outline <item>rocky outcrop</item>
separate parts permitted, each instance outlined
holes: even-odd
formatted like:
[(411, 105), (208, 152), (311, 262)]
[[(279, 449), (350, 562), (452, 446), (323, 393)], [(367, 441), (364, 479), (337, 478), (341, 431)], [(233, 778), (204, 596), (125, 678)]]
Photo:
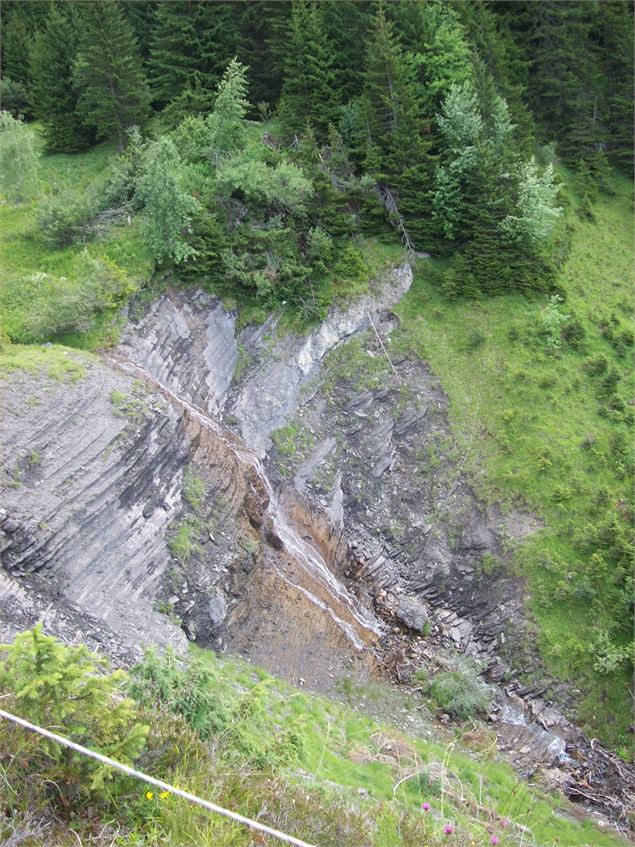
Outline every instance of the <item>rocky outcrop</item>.
[[(325, 355), (348, 337), (369, 326), (371, 318), (396, 304), (412, 283), (412, 269), (406, 264), (385, 274), (370, 292), (348, 305), (332, 309), (323, 323), (305, 336), (279, 330), (279, 316), (273, 315), (260, 326), (248, 327), (235, 334), (234, 316), (222, 308), (218, 301), (200, 291), (194, 294), (171, 291), (162, 297), (139, 318), (133, 318), (118, 350), (120, 356), (142, 367), (176, 394), (214, 415), (222, 414), (226, 421), (235, 421), (244, 441), (262, 458), (271, 447), (271, 433), (292, 419), (318, 370)], [(231, 383), (240, 357), (243, 374), (239, 388)]]

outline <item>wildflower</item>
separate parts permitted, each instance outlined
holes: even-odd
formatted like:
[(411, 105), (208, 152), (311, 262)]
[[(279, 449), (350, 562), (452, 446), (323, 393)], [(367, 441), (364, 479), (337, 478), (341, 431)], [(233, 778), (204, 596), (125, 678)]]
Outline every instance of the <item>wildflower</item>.
[(449, 835), (453, 833), (454, 829), (452, 824), (450, 823), (449, 823), (444, 826), (444, 834)]
[(510, 822), (509, 819), (505, 818), (504, 818), (500, 820), (500, 825), (503, 829), (508, 827)]
[(425, 812), (429, 812), (431, 807), (430, 808), (430, 804), (426, 802), (423, 802), (421, 806), (422, 810)]
[(159, 794), (160, 799), (165, 799), (169, 796), (170, 792), (166, 790), (162, 792)]
[(497, 835), (492, 835), (490, 839), (490, 844), (493, 845), (498, 845), (500, 844), (500, 840)]
[(151, 800), (153, 799), (154, 795), (155, 794), (151, 791), (147, 791), (145, 795), (146, 799)]

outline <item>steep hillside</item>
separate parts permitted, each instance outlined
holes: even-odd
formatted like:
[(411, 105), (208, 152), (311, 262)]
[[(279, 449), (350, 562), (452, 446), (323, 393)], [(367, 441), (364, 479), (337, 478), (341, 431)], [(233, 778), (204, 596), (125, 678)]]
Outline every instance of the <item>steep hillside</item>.
[[(590, 217), (581, 210), (579, 195), (569, 189), (567, 225), (572, 250), (557, 280), (563, 300), (553, 309), (548, 298), (503, 297), (460, 303), (439, 296), (437, 265), (420, 263), (413, 288), (397, 309), (403, 323), (393, 341), (399, 351), (413, 351), (430, 364), (450, 399), (450, 416), (465, 470), (480, 496), (509, 510), (526, 507), (545, 525), (515, 552), (511, 572), (527, 578), (528, 604), (533, 614), (541, 655), (556, 679), (568, 679), (574, 686), (571, 699), (594, 733), (620, 748), (627, 757), (631, 748), (630, 667), (627, 657), (632, 618), (630, 565), (631, 547), (633, 450), (632, 288), (633, 284), (632, 183), (615, 179), (611, 193), (594, 205)], [(511, 567), (490, 563), (497, 573), (509, 573)], [(553, 328), (550, 323), (552, 311), (561, 316)]]

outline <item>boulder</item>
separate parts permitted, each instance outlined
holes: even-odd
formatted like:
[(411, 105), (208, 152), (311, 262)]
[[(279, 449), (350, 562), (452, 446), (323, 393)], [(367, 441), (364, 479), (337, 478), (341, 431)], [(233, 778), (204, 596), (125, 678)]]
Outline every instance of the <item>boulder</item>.
[(396, 599), (394, 613), (396, 618), (407, 627), (414, 630), (421, 631), (429, 618), (427, 608), (425, 604), (417, 598), (403, 594), (399, 594)]

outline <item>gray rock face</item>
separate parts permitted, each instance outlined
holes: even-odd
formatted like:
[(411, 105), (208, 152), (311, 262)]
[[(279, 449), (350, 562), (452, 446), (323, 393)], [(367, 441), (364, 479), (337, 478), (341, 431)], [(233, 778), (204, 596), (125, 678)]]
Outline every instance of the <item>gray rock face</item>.
[(275, 320), (266, 324), (256, 332), (244, 332), (239, 340), (253, 356), (255, 363), (242, 381), (228, 411), (239, 420), (243, 437), (262, 457), (271, 447), (271, 433), (289, 422), (301, 402), (306, 400), (310, 393), (306, 388), (319, 369), (325, 355), (348, 337), (369, 326), (371, 317), (395, 305), (412, 284), (412, 272), (408, 264), (395, 269), (378, 283), (374, 291), (360, 298), (348, 306), (332, 310), (324, 322), (305, 338), (289, 334), (271, 341), (276, 329)]
[[(180, 507), (181, 474), (190, 444), (177, 413), (158, 398), (136, 392), (129, 381), (95, 362), (89, 365), (86, 379), (70, 384), (22, 374), (12, 378), (14, 393), (4, 389), (0, 464), (13, 475), (2, 483), (3, 520), (0, 516), (0, 560), (6, 572), (3, 578), (3, 597), (22, 594), (14, 578), (25, 577), (24, 585), (41, 586), (45, 598), (52, 584), (76, 617), (86, 614), (90, 631), (96, 619), (112, 633), (114, 639), (132, 651), (144, 643), (171, 643), (178, 648), (184, 645), (183, 633), (165, 618), (152, 613), (153, 595), (171, 558), (163, 534)], [(137, 419), (133, 427), (116, 405), (130, 402)]]
[[(462, 471), (464, 456), (453, 438), (447, 416), (447, 400), (434, 376), (423, 363), (390, 354), (391, 336), (396, 330), (394, 321), (377, 319), (375, 325), (393, 362), (388, 361), (373, 329), (356, 335), (355, 345), (343, 346), (327, 361), (311, 394), (302, 396), (293, 422), (298, 448), (292, 458), (273, 449), (268, 460), (284, 485), (291, 478), (296, 489), (317, 508), (328, 514), (334, 501), (344, 537), (357, 540), (348, 574), (360, 592), (370, 588), (387, 619), (419, 631), (428, 618), (437, 635), (453, 648), (482, 658), (502, 675), (497, 659), (503, 631), (512, 633), (512, 640), (522, 637), (523, 585), (495, 563), (505, 561), (509, 536), (519, 537), (514, 514), (504, 518), (494, 509), (486, 509), (474, 495)], [(517, 524), (527, 530), (532, 524), (526, 515)], [(382, 591), (390, 593), (392, 600), (380, 597)]]
[[(314, 661), (320, 650), (342, 649), (347, 637), (358, 645), (361, 614), (316, 550), (312, 552), (282, 511), (269, 515), (274, 494), (255, 457), (214, 423), (208, 426), (198, 407), (218, 417), (225, 407), (240, 348), (255, 359), (245, 390), (231, 401), (242, 414), (245, 432), (253, 434), (257, 453), (267, 444), (271, 428), (293, 417), (301, 390), (328, 349), (368, 319), (369, 312), (397, 299), (412, 279), (409, 268), (395, 270), (391, 289), (384, 286), (347, 310), (332, 312), (327, 322), (307, 338), (288, 336), (278, 339), (271, 357), (264, 347), (269, 324), (235, 337), (233, 316), (205, 294), (164, 296), (132, 323), (116, 356), (141, 367), (120, 373), (115, 361), (104, 363), (88, 358), (86, 378), (71, 384), (23, 374), (0, 388), (3, 396), (2, 463), (9, 471), (4, 480), (0, 532), (2, 633), (5, 637), (43, 617), (50, 630), (68, 639), (71, 626), (122, 662), (139, 656), (142, 644), (184, 646), (187, 637), (220, 646), (230, 633), (237, 644), (271, 643), (270, 664), (292, 660), (280, 641), (295, 642), (295, 662)], [(198, 469), (208, 487), (203, 512), (194, 516), (182, 497), (185, 467)], [(191, 562), (176, 561), (168, 542), (189, 513), (197, 531)], [(343, 521), (342, 501), (335, 491), (332, 504), (334, 520)], [(297, 630), (297, 612), (308, 605), (301, 630)], [(259, 416), (259, 395), (272, 414)], [(279, 380), (279, 364), (287, 367), (287, 379)], [(263, 388), (276, 375), (269, 391)]]
[(235, 336), (235, 317), (204, 292), (199, 291), (188, 296), (175, 292), (158, 299), (141, 318), (131, 321), (119, 349), (120, 355), (142, 367), (184, 399), (215, 415), (223, 409), (238, 359), (238, 342)]

